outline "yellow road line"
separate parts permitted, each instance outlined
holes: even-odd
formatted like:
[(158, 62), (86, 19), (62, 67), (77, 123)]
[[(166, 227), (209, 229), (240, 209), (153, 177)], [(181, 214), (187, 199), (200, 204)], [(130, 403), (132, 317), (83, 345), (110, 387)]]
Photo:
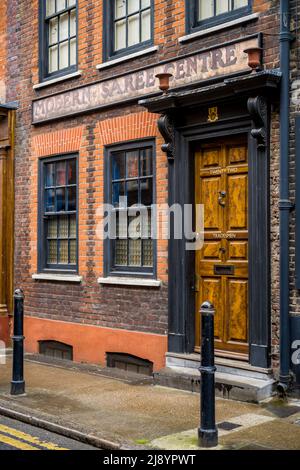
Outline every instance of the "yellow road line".
[(23, 450), (40, 450), (35, 447), (31, 446), (28, 444), (20, 441), (1, 434), (0, 432), (0, 444), (1, 442), (3, 443), (18, 449)]
[(17, 438), (22, 439), (26, 441), (31, 444), (37, 445), (49, 450), (67, 450), (69, 449), (59, 447), (59, 446), (53, 443), (41, 441), (39, 438), (35, 437), (23, 432), (13, 428), (0, 424), (0, 432), (2, 432), (10, 435)]

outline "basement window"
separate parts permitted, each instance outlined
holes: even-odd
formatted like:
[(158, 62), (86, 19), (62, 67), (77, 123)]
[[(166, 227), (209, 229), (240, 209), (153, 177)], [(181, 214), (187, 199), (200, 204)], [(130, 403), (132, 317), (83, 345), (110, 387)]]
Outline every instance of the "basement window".
[(42, 340), (44, 341), (39, 341), (39, 353), (48, 357), (65, 360), (73, 360), (73, 347), (69, 345), (57, 341), (49, 340)]
[(124, 371), (138, 374), (151, 376), (153, 372), (153, 363), (150, 361), (142, 359), (132, 355), (121, 353), (107, 353), (107, 367), (116, 368)]

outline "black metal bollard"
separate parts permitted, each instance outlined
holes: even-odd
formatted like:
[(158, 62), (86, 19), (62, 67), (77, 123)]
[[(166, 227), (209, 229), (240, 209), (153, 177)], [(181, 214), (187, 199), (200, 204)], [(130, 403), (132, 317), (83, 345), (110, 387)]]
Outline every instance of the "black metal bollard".
[(201, 307), (200, 311), (201, 315), (201, 334), (202, 338), (201, 345), (201, 365), (199, 369), (201, 374), (201, 422), (199, 430), (198, 428), (199, 446), (206, 448), (216, 447), (218, 444), (218, 432), (215, 421), (215, 372), (216, 368), (214, 364), (214, 317), (215, 311), (213, 305), (209, 302), (204, 302)]
[(13, 340), (13, 367), (11, 387), (11, 395), (20, 395), (25, 393), (25, 383), (23, 375), (24, 367), (24, 341), (23, 330), (24, 308), (24, 295), (22, 289), (17, 289), (14, 294), (14, 333), (12, 338)]

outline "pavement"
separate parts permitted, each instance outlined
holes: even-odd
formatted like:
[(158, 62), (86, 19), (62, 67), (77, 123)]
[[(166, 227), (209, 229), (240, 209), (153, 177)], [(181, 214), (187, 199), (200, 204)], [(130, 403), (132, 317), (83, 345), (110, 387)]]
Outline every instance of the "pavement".
[[(42, 363), (26, 358), (25, 365), (26, 394), (18, 397), (10, 397), (11, 357), (8, 357), (6, 365), (0, 365), (0, 417), (13, 418), (28, 425), (34, 425), (60, 435), (83, 442), (97, 448), (108, 449), (132, 449), (199, 450), (197, 442), (197, 428), (199, 424), (199, 394), (153, 385), (151, 379), (131, 374), (120, 374), (97, 367), (81, 366), (71, 363)], [(216, 398), (216, 415), (219, 431), (219, 445), (216, 449), (283, 449), (300, 450), (300, 401), (292, 400), (285, 402), (275, 398), (264, 402), (259, 405)], [(54, 438), (48, 437), (50, 442), (56, 442)]]

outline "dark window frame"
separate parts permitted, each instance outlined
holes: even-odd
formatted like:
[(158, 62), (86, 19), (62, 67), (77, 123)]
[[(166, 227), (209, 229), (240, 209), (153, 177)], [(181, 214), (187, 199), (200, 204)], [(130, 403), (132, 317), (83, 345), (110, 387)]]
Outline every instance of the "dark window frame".
[[(79, 195), (78, 154), (70, 153), (72, 154), (65, 154), (39, 159), (38, 180), (38, 272), (41, 273), (64, 274), (78, 274), (79, 258), (78, 238), (79, 232), (78, 228), (79, 216)], [(49, 163), (55, 163), (72, 159), (76, 160), (76, 212), (76, 237), (76, 264), (69, 265), (61, 264), (54, 264), (49, 266), (47, 262), (47, 249), (46, 244), (47, 240), (46, 227), (46, 223), (47, 217), (44, 213), (45, 201), (45, 190), (44, 185), (45, 165)]]
[[(46, 0), (39, 0), (39, 76), (40, 82), (43, 82), (64, 76), (77, 71), (78, 69), (78, 0), (76, 0), (76, 6), (72, 6), (65, 9), (46, 18)], [(76, 64), (70, 66), (60, 70), (58, 69), (57, 71), (49, 73), (49, 36), (48, 31), (49, 29), (48, 20), (53, 17), (59, 16), (64, 13), (74, 9), (76, 10)], [(69, 48), (69, 55), (70, 53), (70, 45)], [(70, 36), (68, 40), (70, 40)]]
[(248, 0), (248, 6), (239, 8), (226, 13), (220, 14), (210, 18), (200, 21), (197, 20), (198, 16), (198, 0), (185, 0), (186, 8), (186, 32), (187, 34), (199, 31), (228, 22), (247, 15), (252, 12), (252, 6), (253, 0)]
[[(105, 176), (104, 181), (104, 202), (111, 205), (112, 195), (111, 185), (112, 181), (111, 166), (111, 154), (122, 151), (138, 150), (151, 147), (152, 151), (152, 159), (153, 171), (152, 175), (153, 181), (153, 204), (156, 204), (156, 151), (155, 141), (153, 138), (126, 142), (116, 145), (110, 146), (105, 148), (105, 163), (104, 172)], [(126, 266), (122, 267), (118, 266), (116, 267), (113, 261), (114, 259), (114, 240), (104, 239), (104, 271), (105, 277), (111, 276), (134, 277), (156, 279), (157, 275), (157, 240), (153, 239), (153, 267), (134, 267)], [(156, 232), (156, 227), (154, 229)]]
[(114, 0), (103, 0), (103, 60), (104, 62), (126, 56), (144, 49), (146, 47), (151, 47), (154, 43), (154, 0), (150, 0), (151, 6), (151, 39), (125, 48), (117, 51), (116, 52), (114, 46), (115, 42), (114, 21)]

